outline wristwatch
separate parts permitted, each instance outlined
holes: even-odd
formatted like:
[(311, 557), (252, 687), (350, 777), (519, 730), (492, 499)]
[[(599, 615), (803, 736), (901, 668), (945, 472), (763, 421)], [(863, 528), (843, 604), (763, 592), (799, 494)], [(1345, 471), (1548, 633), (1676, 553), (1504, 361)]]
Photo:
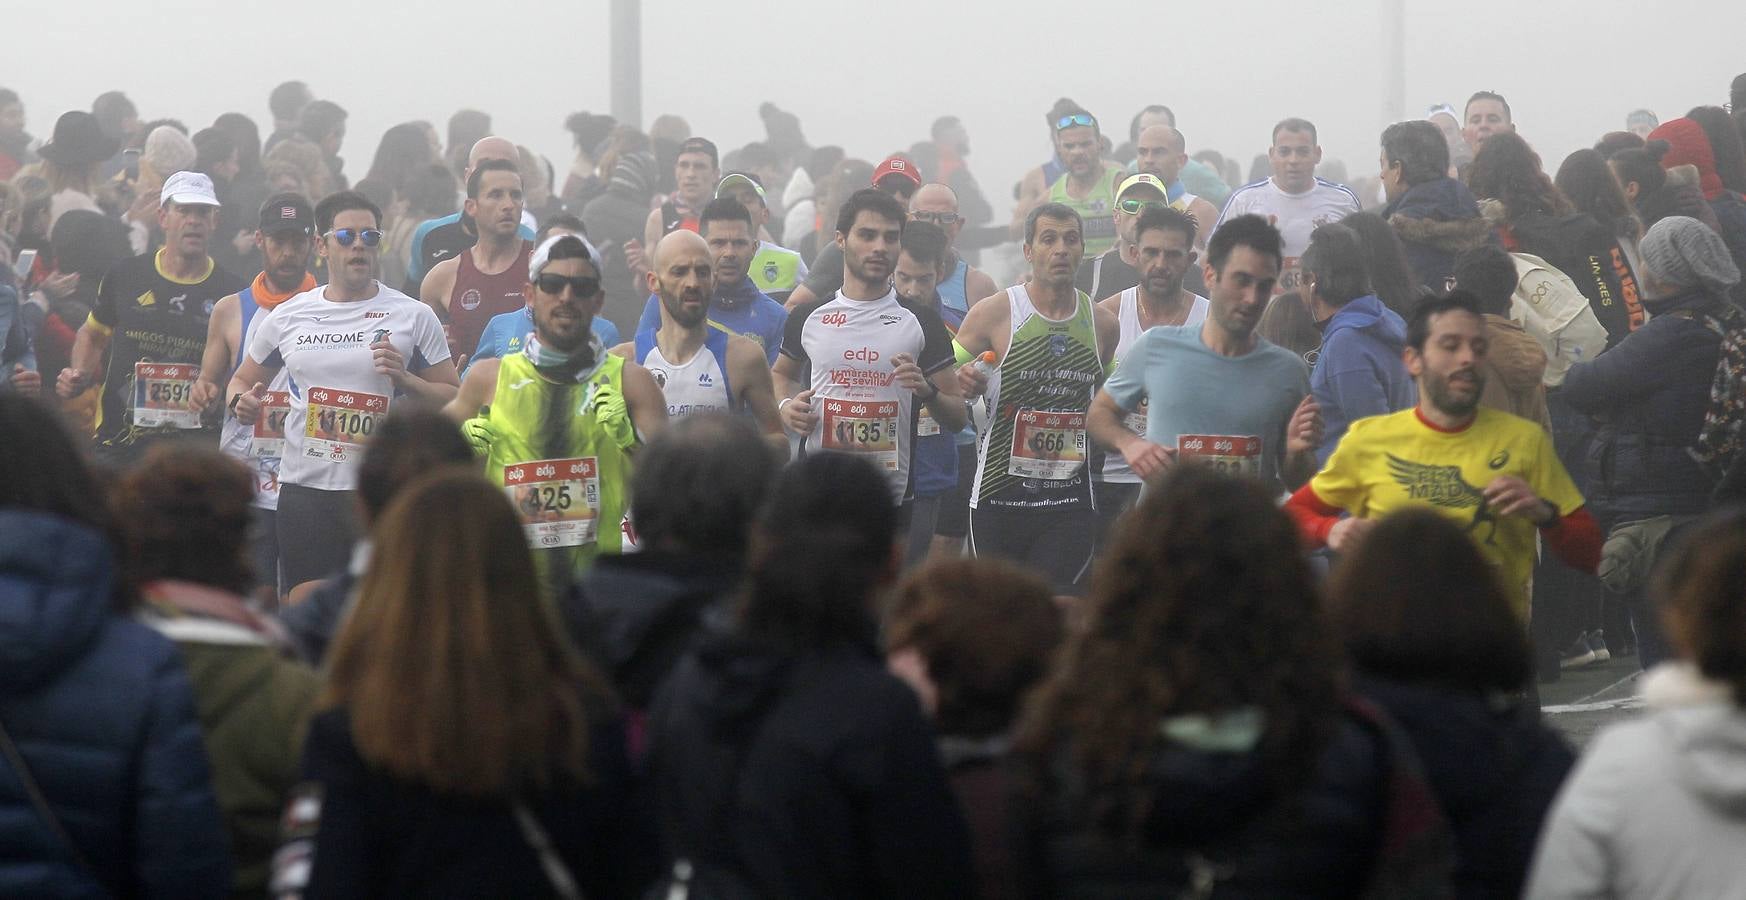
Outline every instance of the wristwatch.
[(925, 396), (917, 395), (917, 399), (924, 403), (929, 402), (938, 397), (941, 392), (937, 385), (928, 379), (927, 384), (932, 389), (930, 393)]
[(1551, 511), (1549, 516), (1544, 520), (1535, 522), (1536, 528), (1550, 528), (1556, 526), (1561, 520), (1561, 513), (1557, 505), (1548, 501), (1542, 500)]
[(234, 417), (237, 404), (243, 394), (239, 392), (239, 393), (232, 396), (227, 405), (227, 412)]

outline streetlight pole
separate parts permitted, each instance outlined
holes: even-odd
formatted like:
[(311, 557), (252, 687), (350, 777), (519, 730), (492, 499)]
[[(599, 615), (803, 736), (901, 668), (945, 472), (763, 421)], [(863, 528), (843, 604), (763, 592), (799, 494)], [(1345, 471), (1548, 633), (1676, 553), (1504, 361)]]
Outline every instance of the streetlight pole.
[(1405, 82), (1405, 0), (1381, 0), (1381, 18), (1383, 35), (1385, 68), (1383, 74), (1384, 93), (1382, 108), (1382, 125), (1403, 121), (1406, 117)]
[(611, 0), (610, 14), (611, 100), (611, 114), (621, 124), (641, 128), (642, 81), (641, 76), (641, 0)]

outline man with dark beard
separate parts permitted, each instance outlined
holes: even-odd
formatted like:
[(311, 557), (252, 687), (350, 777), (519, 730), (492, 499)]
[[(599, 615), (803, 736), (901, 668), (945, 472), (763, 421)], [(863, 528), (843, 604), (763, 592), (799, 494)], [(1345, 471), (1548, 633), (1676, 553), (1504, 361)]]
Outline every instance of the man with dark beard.
[(786, 453), (787, 443), (775, 405), (771, 377), (763, 350), (752, 339), (709, 326), (708, 315), (714, 282), (709, 245), (695, 232), (678, 230), (661, 239), (655, 250), (647, 285), (659, 299), (660, 325), (654, 330), (640, 331), (634, 340), (617, 345), (611, 352), (646, 368), (662, 391), (669, 420), (702, 413), (747, 410), (774, 445)]
[(1422, 300), (1409, 323), (1404, 362), (1418, 385), (1419, 402), (1413, 409), (1355, 421), (1321, 472), (1294, 494), (1286, 506), (1311, 544), (1341, 552), (1357, 544), (1378, 519), (1403, 506), (1424, 505), (1462, 524), (1483, 555), (1497, 567), (1517, 613), (1527, 620), (1529, 576), (1535, 563), (1537, 531), (1551, 551), (1575, 569), (1593, 572), (1599, 562), (1601, 534), (1582, 497), (1553, 450), (1551, 438), (1540, 425), (1481, 405), (1487, 344), (1482, 316), (1471, 294), (1458, 290), (1445, 297)]
[(510, 490), (547, 591), (555, 598), (601, 553), (620, 553), (627, 543), (631, 452), (666, 427), (667, 409), (660, 389), (646, 368), (607, 352), (590, 327), (603, 302), (598, 265), (580, 238), (560, 233), (549, 238), (532, 252), (525, 295), (532, 299), (534, 330), (519, 353), (475, 363), (445, 412), (458, 422), (485, 462), (485, 476)]

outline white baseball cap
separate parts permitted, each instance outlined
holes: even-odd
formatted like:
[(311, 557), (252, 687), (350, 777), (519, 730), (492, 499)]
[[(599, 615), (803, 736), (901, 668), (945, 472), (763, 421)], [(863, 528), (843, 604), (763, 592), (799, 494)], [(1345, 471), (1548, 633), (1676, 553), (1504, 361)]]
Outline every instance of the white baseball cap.
[(213, 183), (207, 175), (201, 173), (188, 171), (180, 171), (171, 175), (164, 183), (160, 197), (160, 204), (166, 205), (171, 203), (197, 205), (220, 206)]
[(589, 254), (589, 261), (598, 272), (602, 270), (601, 254), (584, 236), (568, 231), (554, 231), (531, 253), (529, 263), (529, 281), (536, 281), (549, 260), (552, 249), (562, 240), (571, 239), (579, 241)]

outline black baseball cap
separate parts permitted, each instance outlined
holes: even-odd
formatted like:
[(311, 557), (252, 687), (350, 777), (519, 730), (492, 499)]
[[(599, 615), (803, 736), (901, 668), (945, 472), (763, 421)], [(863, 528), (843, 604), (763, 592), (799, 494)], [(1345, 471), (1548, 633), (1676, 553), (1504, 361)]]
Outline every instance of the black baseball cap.
[(719, 167), (719, 155), (716, 145), (708, 139), (694, 136), (686, 139), (679, 147), (676, 156), (688, 153), (702, 153), (707, 155), (711, 160), (713, 166)]
[(297, 231), (313, 236), (315, 220), (314, 212), (308, 201), (300, 194), (293, 192), (282, 192), (273, 195), (267, 199), (261, 208), (259, 230), (264, 234), (288, 231)]

